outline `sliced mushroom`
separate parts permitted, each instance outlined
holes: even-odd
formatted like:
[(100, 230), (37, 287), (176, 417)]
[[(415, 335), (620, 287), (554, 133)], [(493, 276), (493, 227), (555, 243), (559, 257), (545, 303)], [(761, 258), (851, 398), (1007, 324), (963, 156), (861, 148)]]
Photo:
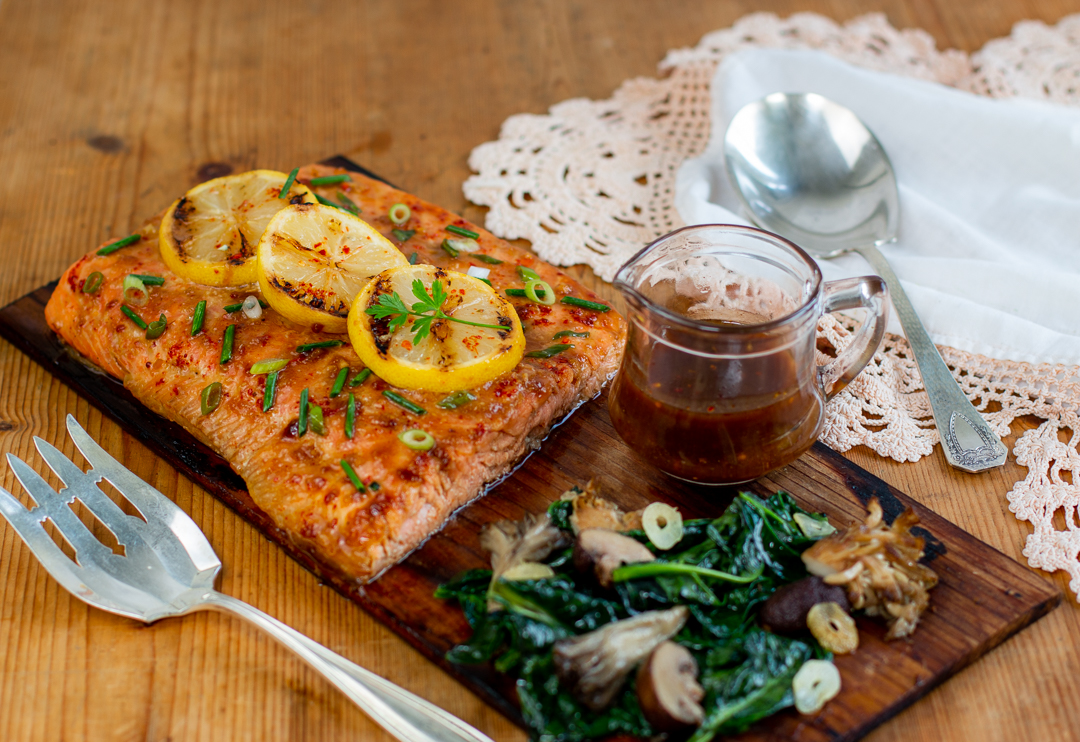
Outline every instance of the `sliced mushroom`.
[(667, 610), (646, 612), (631, 618), (608, 624), (590, 633), (556, 642), (553, 656), (558, 679), (581, 702), (591, 710), (598, 711), (607, 707), (617, 695), (630, 672), (660, 644), (678, 632), (686, 622), (689, 612), (685, 606), (678, 606)]
[(573, 558), (575, 567), (582, 573), (593, 574), (602, 587), (609, 588), (613, 585), (612, 573), (619, 567), (628, 564), (654, 561), (655, 557), (646, 546), (632, 538), (606, 529), (595, 528), (583, 530), (579, 533), (575, 542)]
[(655, 729), (662, 732), (677, 732), (700, 726), (704, 719), (704, 712), (700, 703), (704, 697), (704, 691), (697, 681), (698, 666), (689, 650), (673, 641), (665, 641), (656, 648), (639, 670), (637, 676), (637, 694), (643, 714)]

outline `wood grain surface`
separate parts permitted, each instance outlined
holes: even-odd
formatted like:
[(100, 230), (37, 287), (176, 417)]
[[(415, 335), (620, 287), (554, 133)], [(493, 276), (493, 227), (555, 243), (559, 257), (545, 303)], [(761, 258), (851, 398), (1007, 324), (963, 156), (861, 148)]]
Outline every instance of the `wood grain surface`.
[[(109, 236), (123, 236), (194, 183), (213, 175), (256, 167), (287, 169), (341, 151), (421, 196), (483, 224), (483, 210), (464, 201), (461, 191), (471, 148), (496, 137), (503, 119), (518, 112), (540, 113), (567, 97), (607, 98), (626, 78), (650, 74), (668, 49), (685, 46), (751, 12), (819, 12), (842, 22), (868, 12), (883, 12), (895, 27), (928, 30), (940, 47), (975, 51), (1025, 18), (1052, 23), (1080, 10), (1079, 0), (841, 0), (514, 2), (223, 0), (175, 3), (134, 0), (0, 2), (0, 233), (0, 306), (58, 276), (71, 261)], [(390, 739), (334, 689), (253, 628), (225, 616), (202, 614), (146, 627), (87, 608), (49, 578), (10, 529), (0, 525), (0, 740), (386, 740)], [(522, 742), (525, 734), (361, 610), (319, 582), (230, 511), (124, 432), (8, 343), (0, 343), (0, 449), (31, 459), (34, 434), (73, 454), (61, 421), (71, 411), (108, 451), (191, 513), (225, 563), (220, 589), (254, 604), (317, 640), (459, 715), (501, 742)], [(1067, 740), (1080, 738), (1080, 610), (1071, 595), (1062, 606), (868, 736), (876, 742), (922, 740)], [(938, 455), (902, 465), (856, 449), (844, 455), (964, 529), (1018, 560), (1030, 527), (1011, 515), (1004, 495), (1026, 472), (1011, 459), (1004, 469), (974, 477), (947, 469)], [(610, 290), (581, 269), (582, 279), (610, 298)], [(1008, 442), (1039, 421), (1018, 421)], [(18, 487), (4, 466), (0, 486)]]
[(472, 633), (460, 609), (434, 596), (436, 589), (466, 571), (489, 567), (489, 556), (480, 545), (479, 533), (487, 524), (543, 512), (569, 488), (591, 482), (626, 511), (638, 510), (656, 500), (672, 503), (688, 518), (714, 517), (744, 488), (767, 497), (780, 490), (790, 493), (809, 511), (826, 513), (840, 527), (863, 519), (870, 498), (877, 498), (889, 523), (907, 507), (915, 508), (927, 546), (925, 559), (940, 577), (930, 605), (913, 640), (886, 642), (882, 624), (859, 617), (861, 642), (857, 653), (835, 659), (843, 680), (843, 692), (811, 720), (792, 712), (775, 715), (739, 737), (747, 742), (787, 739), (793, 742), (851, 742), (910, 705), (952, 675), (1059, 605), (1062, 596), (1056, 587), (819, 443), (796, 461), (747, 486), (738, 488), (695, 487), (669, 479), (633, 452), (616, 433), (607, 410), (607, 393), (588, 402), (556, 428), (513, 474), (459, 512), (412, 555), (368, 586), (357, 585), (334, 564), (295, 544), (254, 502), (228, 463), (181, 428), (143, 407), (118, 381), (89, 366), (60, 340), (45, 323), (44, 308), (57, 283), (52, 282), (0, 310), (0, 333), (175, 468), (210, 493), (326, 583), (369, 612), (424, 655), (522, 726), (514, 684), (487, 666), (456, 665), (445, 660), (446, 651), (468, 639)]

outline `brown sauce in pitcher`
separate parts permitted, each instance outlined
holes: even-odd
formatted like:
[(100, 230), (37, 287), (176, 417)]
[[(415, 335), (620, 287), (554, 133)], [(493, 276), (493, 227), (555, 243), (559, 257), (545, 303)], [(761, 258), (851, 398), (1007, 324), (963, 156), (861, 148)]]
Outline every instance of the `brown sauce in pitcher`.
[[(650, 342), (648, 348), (629, 349), (611, 393), (610, 414), (617, 432), (635, 452), (660, 469), (680, 479), (707, 484), (731, 484), (750, 481), (792, 461), (808, 449), (817, 438), (823, 419), (823, 398), (817, 384), (812, 347), (793, 346), (757, 357), (719, 359), (696, 356), (662, 343)], [(705, 320), (716, 326), (754, 324), (741, 317), (741, 322)], [(641, 332), (631, 342), (646, 343)]]

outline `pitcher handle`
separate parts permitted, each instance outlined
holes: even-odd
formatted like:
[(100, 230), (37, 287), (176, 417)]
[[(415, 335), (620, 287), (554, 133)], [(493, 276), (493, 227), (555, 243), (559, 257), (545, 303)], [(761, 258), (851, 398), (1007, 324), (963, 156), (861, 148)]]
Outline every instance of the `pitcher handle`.
[(884, 281), (876, 276), (864, 276), (828, 282), (823, 285), (823, 313), (829, 313), (846, 309), (863, 308), (868, 309), (868, 314), (855, 334), (850, 344), (834, 360), (818, 367), (819, 376), (825, 395), (829, 399), (848, 385), (863, 369), (873, 356), (879, 346), (886, 328), (888, 308), (888, 288)]

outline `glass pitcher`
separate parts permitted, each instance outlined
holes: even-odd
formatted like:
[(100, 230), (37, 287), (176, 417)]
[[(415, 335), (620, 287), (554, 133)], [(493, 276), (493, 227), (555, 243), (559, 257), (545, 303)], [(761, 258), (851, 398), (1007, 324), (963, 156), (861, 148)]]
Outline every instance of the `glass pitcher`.
[[(805, 252), (782, 237), (754, 228), (726, 224), (686, 227), (654, 241), (620, 269), (614, 282), (628, 301), (629, 336), (621, 367), (613, 384), (609, 406), (614, 427), (632, 449), (663, 472), (682, 480), (711, 485), (734, 484), (753, 480), (796, 459), (816, 441), (823, 423), (825, 401), (856, 377), (876, 351), (886, 328), (888, 297), (886, 284), (876, 275), (824, 283), (819, 268)], [(823, 313), (864, 307), (867, 315), (848, 346), (827, 364), (816, 364), (816, 324)]]

